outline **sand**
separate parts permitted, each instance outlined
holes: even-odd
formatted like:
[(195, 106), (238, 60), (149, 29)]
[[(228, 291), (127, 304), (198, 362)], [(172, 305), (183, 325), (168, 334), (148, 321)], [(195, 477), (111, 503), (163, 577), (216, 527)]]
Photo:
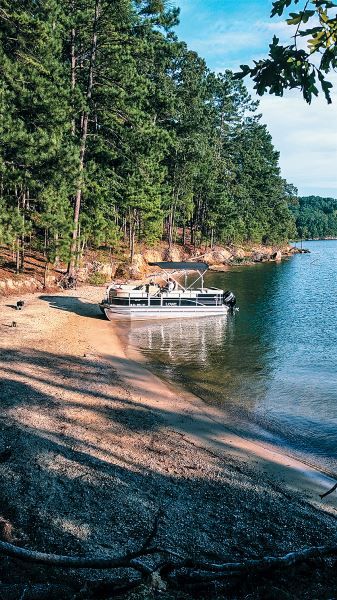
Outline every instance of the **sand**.
[[(232, 433), (225, 425), (222, 412), (205, 404), (199, 399), (169, 385), (151, 373), (138, 358), (125, 355), (125, 346), (115, 326), (103, 318), (96, 304), (102, 297), (102, 288), (89, 287), (54, 295), (27, 295), (23, 311), (14, 310), (16, 299), (1, 298), (0, 342), (0, 470), (2, 484), (0, 494), (0, 538), (15, 544), (47, 552), (70, 554), (116, 555), (139, 547), (152, 528), (156, 515), (160, 514), (155, 544), (176, 549), (185, 556), (237, 560), (280, 554), (314, 545), (332, 544), (337, 532), (337, 493), (322, 500), (318, 497), (335, 483), (333, 479), (272, 447)], [(0, 578), (3, 583), (42, 582), (57, 579), (87, 581), (104, 576), (97, 572), (68, 573), (27, 566), (5, 558), (0, 565)], [(325, 572), (321, 574), (304, 574), (303, 586), (299, 589), (296, 578), (270, 582), (257, 589), (279, 590), (269, 597), (311, 598), (330, 593), (334, 582)], [(248, 596), (244, 586), (235, 597), (268, 597), (262, 595)], [(148, 591), (144, 597), (156, 597), (157, 591)]]

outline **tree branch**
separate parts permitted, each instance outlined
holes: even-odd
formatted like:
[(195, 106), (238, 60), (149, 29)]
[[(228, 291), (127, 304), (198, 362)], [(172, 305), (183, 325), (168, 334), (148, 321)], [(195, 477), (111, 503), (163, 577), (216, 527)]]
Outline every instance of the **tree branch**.
[(322, 499), (332, 493), (337, 489), (337, 482), (331, 489), (324, 493), (319, 495), (321, 499)]
[(167, 552), (165, 550), (157, 548), (149, 548), (126, 554), (116, 558), (106, 557), (99, 557), (85, 556), (81, 557), (61, 555), (50, 553), (45, 553), (23, 548), (0, 540), (0, 553), (27, 562), (41, 564), (58, 567), (75, 568), (106, 569), (111, 569), (123, 567), (130, 567), (142, 572), (142, 570), (136, 562), (132, 562), (135, 559), (159, 553)]

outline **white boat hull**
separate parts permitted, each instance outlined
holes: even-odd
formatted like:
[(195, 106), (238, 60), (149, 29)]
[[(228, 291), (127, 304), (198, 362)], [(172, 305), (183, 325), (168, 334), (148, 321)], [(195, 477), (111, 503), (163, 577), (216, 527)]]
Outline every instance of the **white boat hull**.
[(110, 321), (119, 320), (132, 320), (165, 319), (175, 319), (225, 315), (228, 311), (229, 307), (225, 305), (215, 306), (190, 306), (175, 306), (148, 307), (114, 306), (111, 305), (107, 306), (101, 306), (106, 316)]

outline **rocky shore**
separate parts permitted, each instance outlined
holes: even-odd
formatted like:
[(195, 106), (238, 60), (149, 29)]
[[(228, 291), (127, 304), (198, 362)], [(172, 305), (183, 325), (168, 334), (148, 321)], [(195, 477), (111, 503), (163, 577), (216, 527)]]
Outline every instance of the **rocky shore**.
[[(233, 266), (240, 265), (252, 265), (256, 263), (274, 261), (278, 262), (300, 252), (307, 252), (291, 245), (279, 246), (254, 245), (238, 246), (215, 247), (211, 250), (199, 250), (195, 251), (191, 248), (174, 245), (169, 249), (162, 243), (154, 247), (143, 247), (135, 254), (132, 262), (125, 256), (115, 256), (107, 251), (89, 252), (84, 256), (76, 274), (77, 281), (80, 285), (89, 284), (95, 285), (102, 284), (116, 277), (119, 281), (136, 280), (152, 274), (153, 270), (148, 264), (150, 262), (191, 260), (196, 258), (207, 263), (211, 270), (226, 271)], [(60, 289), (65, 271), (65, 265), (49, 266), (47, 272), (44, 257), (35, 253), (27, 254), (25, 272), (15, 275), (14, 270), (12, 252), (3, 246), (0, 250), (0, 296), (38, 291)]]
[[(102, 289), (91, 287), (65, 293), (23, 296), (24, 310), (16, 311), (14, 302), (3, 299), (1, 303), (0, 391), (2, 407), (0, 429), (0, 540), (17, 547), (59, 555), (107, 558), (125, 555), (151, 545), (193, 563), (242, 562), (267, 556), (280, 556), (309, 547), (333, 545), (337, 531), (337, 499), (334, 493), (321, 500), (319, 495), (331, 488), (333, 481), (273, 448), (236, 436), (225, 426), (221, 411), (207, 406), (198, 398), (169, 387), (134, 359), (124, 356), (123, 343), (110, 323), (103, 319), (97, 307)], [(162, 553), (142, 562), (143, 571), (127, 568), (105, 570), (60, 568), (27, 563), (4, 555), (0, 550), (0, 597), (16, 600), (83, 598), (173, 599), (202, 598), (271, 599), (334, 598), (337, 583), (334, 559), (310, 561), (265, 572), (250, 568), (242, 576), (218, 578), (217, 582), (205, 581), (189, 586), (181, 580), (172, 580), (167, 571), (161, 569)], [(126, 591), (131, 584), (137, 585), (133, 591)], [(153, 561), (158, 561), (152, 574)]]

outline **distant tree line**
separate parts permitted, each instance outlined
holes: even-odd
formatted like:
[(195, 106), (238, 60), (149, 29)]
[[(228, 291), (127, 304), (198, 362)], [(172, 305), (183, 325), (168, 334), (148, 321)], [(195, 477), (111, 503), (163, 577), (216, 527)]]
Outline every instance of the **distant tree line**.
[(178, 21), (178, 10), (160, 0), (1, 0), (0, 16), (0, 243), (11, 245), (16, 255), (17, 271), (23, 268), (27, 248), (41, 249), (49, 263), (67, 259), (71, 273), (85, 247), (105, 245), (114, 248), (127, 243), (132, 258), (136, 242), (166, 239), (169, 245), (176, 241), (196, 245), (244, 241), (281, 242), (295, 235), (294, 219), (289, 208), (289, 187), (280, 175), (279, 158), (265, 125), (261, 124), (257, 103), (253, 102), (242, 82), (235, 79), (230, 71), (220, 74), (212, 73), (201, 58), (176, 37), (173, 30)]
[(297, 233), (299, 238), (308, 239), (337, 237), (337, 199), (331, 198), (325, 198), (317, 196), (309, 196), (307, 197), (293, 198), (290, 205), (292, 211), (296, 221), (296, 225)]

